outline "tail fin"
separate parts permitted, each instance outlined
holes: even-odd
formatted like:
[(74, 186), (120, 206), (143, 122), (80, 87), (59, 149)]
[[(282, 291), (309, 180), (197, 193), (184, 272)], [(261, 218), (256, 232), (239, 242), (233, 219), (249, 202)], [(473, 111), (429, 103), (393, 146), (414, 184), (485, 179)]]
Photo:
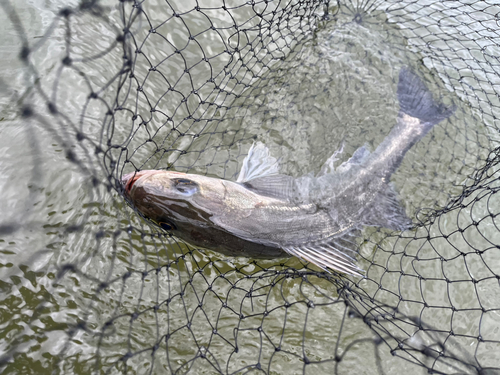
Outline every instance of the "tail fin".
[(407, 68), (403, 67), (400, 72), (397, 93), (401, 112), (418, 119), (427, 126), (431, 127), (452, 115), (455, 110), (455, 106), (447, 107), (441, 103), (439, 105), (434, 101), (431, 93), (424, 83), (417, 75)]

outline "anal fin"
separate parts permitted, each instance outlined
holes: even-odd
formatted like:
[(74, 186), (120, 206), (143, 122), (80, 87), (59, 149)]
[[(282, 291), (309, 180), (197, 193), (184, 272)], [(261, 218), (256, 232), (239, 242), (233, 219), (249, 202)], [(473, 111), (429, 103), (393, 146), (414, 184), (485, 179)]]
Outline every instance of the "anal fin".
[(321, 242), (305, 244), (297, 246), (290, 246), (284, 247), (284, 250), (290, 254), (312, 263), (330, 273), (329, 269), (339, 272), (349, 274), (355, 276), (363, 277), (363, 270), (357, 266), (355, 257), (357, 253), (353, 248), (357, 246), (355, 242), (344, 237), (331, 240), (327, 242)]

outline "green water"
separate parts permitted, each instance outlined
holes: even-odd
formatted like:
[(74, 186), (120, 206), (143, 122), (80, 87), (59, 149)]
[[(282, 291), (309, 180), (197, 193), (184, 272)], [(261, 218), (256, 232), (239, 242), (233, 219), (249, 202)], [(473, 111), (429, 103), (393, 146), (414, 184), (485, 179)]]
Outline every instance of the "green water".
[[(429, 212), (447, 204), (496, 145), (492, 132), (494, 124), (488, 116), (480, 119), (470, 93), (443, 74), (447, 71), (418, 50), (418, 42), (408, 43), (411, 27), (401, 30), (389, 22), (385, 12), (373, 12), (356, 23), (354, 10), (331, 8), (331, 20), (322, 22), (303, 42), (294, 46), (291, 34), (276, 42), (266, 38), (267, 47), (255, 52), (262, 60), (247, 68), (231, 62), (223, 44), (245, 47), (245, 38), (237, 42), (228, 12), (207, 10), (216, 27), (229, 27), (218, 33), (207, 31), (211, 24), (204, 15), (195, 12), (183, 16), (184, 23), (174, 17), (150, 36), (147, 21), (135, 22), (133, 31), (142, 50), (134, 69), (147, 97), (120, 91), (120, 104), (151, 120), (143, 127), (126, 111), (116, 112), (114, 126), (101, 122), (107, 106), (92, 101), (83, 109), (90, 87), (100, 88), (115, 74), (122, 57), (115, 51), (99, 59), (78, 65), (88, 78), (69, 68), (62, 71), (56, 91), (53, 84), (65, 49), (63, 19), (32, 57), (41, 79), (34, 83), (17, 58), (21, 44), (4, 13), (0, 14), (4, 31), (1, 56), (2, 91), (7, 94), (1, 99), (0, 176), (2, 222), (16, 230), (0, 234), (1, 329), (0, 353), (14, 355), (3, 373), (150, 373), (183, 372), (199, 373), (234, 372), (259, 363), (267, 373), (333, 373), (335, 355), (345, 356), (336, 369), (341, 373), (373, 374), (379, 355), (386, 374), (401, 374), (403, 366), (416, 374), (419, 369), (390, 355), (386, 346), (373, 346), (374, 333), (360, 320), (345, 317), (346, 307), (337, 300), (336, 284), (311, 276), (308, 281), (279, 274), (284, 265), (301, 269), (303, 265), (297, 258), (254, 262), (246, 258), (228, 259), (214, 252), (190, 251), (188, 246), (158, 233), (130, 210), (115, 192), (92, 186), (91, 175), (105, 181), (107, 162), (93, 152), (96, 144), (105, 146), (107, 138), (129, 150), (114, 172), (117, 176), (137, 168), (171, 167), (178, 170), (234, 179), (254, 138), (262, 140), (281, 161), (284, 172), (295, 176), (318, 171), (323, 162), (344, 143), (343, 161), (365, 143), (373, 150), (393, 126), (398, 111), (396, 88), (400, 67), (409, 66), (423, 77), (435, 96), (458, 107), (454, 117), (442, 123), (410, 151), (392, 180), (409, 215), (427, 221)], [(499, 209), (498, 199), (487, 199), (447, 213), (428, 227), (403, 233), (401, 239), (370, 227), (363, 234), (360, 263), (370, 277), (358, 286), (385, 303), (397, 304), (397, 295), (405, 297), (399, 311), (411, 316), (420, 315), (432, 327), (476, 336), (480, 326), (483, 337), (498, 341), (497, 312), (480, 313), (477, 300), (489, 310), (500, 304), (495, 283), (481, 282), (478, 290), (471, 282), (447, 284), (443, 275), (452, 280), (485, 279), (493, 274), (483, 266), (498, 264), (499, 256), (489, 250), (482, 258), (471, 249), (487, 249), (500, 242), (497, 219), (491, 218), (474, 227), (467, 224)], [(104, 21), (85, 14), (72, 19), (72, 56), (75, 61), (111, 46), (114, 36), (113, 21), (120, 18), (120, 8), (106, 3), (109, 18)], [(40, 40), (61, 5), (39, 1), (15, 5), (30, 44)], [(40, 82), (74, 126), (52, 121), (36, 88)], [(173, 14), (160, 3), (150, 2), (145, 5), (152, 24), (158, 24)], [(200, 104), (193, 95), (181, 105), (177, 104), (192, 91), (191, 82), (203, 82), (212, 77), (216, 83), (199, 87), (198, 96), (221, 107)], [(478, 345), (478, 357), (484, 365), (495, 366), (494, 344)], [(18, 116), (21, 99), (30, 100), (38, 115), (27, 119)], [(201, 51), (195, 42), (186, 45), (188, 30), (204, 46), (208, 63), (199, 64)], [(230, 12), (240, 24), (253, 13), (247, 5)], [(249, 85), (243, 89), (219, 73), (228, 64), (239, 81)], [(158, 65), (163, 74), (147, 72), (177, 49), (183, 48), (183, 58), (175, 56)], [(413, 334), (411, 326), (404, 335), (387, 322), (387, 331), (402, 340)], [(213, 85), (230, 88), (241, 97), (219, 95)], [(116, 96), (116, 85), (98, 93), (106, 101)], [(194, 2), (176, 2), (178, 12), (194, 8)], [(70, 145), (80, 163), (69, 161), (64, 145)], [(56, 265), (73, 264), (64, 275), (58, 274)], [(284, 61), (267, 57), (281, 52), (288, 52)], [(473, 309), (451, 315), (451, 306)], [(457, 249), (472, 253), (464, 259), (456, 257)], [(201, 353), (211, 362), (189, 360)], [(181, 120), (192, 114), (208, 121)], [(128, 352), (135, 353), (126, 363), (118, 360)], [(303, 356), (320, 363), (304, 366)], [(77, 142), (76, 133), (83, 132), (88, 138)], [(80, 323), (85, 328), (72, 332), (71, 327)], [(414, 276), (418, 273), (431, 280), (424, 282)], [(407, 19), (396, 10), (391, 17)], [(422, 19), (405, 24), (415, 28)], [(221, 7), (217, 1), (202, 6)], [(118, 158), (120, 149), (113, 149), (110, 153)], [(456, 339), (467, 348), (473, 343)], [(252, 17), (248, 29), (259, 23)], [(169, 85), (176, 88), (164, 95)]]

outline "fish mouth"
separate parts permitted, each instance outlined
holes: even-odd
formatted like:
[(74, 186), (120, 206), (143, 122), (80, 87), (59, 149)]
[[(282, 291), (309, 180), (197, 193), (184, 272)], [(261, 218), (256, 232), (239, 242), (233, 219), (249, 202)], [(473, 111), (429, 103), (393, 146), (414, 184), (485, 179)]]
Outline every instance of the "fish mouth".
[(130, 193), (136, 181), (145, 176), (149, 176), (160, 172), (162, 171), (154, 170), (145, 170), (143, 171), (138, 171), (130, 173), (127, 174), (122, 177), (121, 181), (125, 195), (130, 197)]
[[(130, 193), (134, 185), (139, 179), (156, 174), (160, 173), (164, 173), (167, 171), (159, 170), (144, 170), (142, 171), (138, 171), (126, 174), (122, 177), (121, 181), (123, 188), (124, 194), (128, 197), (130, 197)], [(185, 173), (169, 171), (168, 173), (173, 174), (183, 174)]]

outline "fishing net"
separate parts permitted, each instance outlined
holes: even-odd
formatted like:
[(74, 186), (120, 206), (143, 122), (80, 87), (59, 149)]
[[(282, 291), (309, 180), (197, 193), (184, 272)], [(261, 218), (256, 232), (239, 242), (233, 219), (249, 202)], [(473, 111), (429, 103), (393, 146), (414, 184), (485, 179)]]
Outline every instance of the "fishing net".
[[(3, 374), (38, 373), (119, 373), (140, 374), (191, 373), (346, 374), (457, 373), (500, 374), (500, 222), (498, 130), (500, 105), (499, 6), (487, 1), (264, 1), (106, 1), (65, 4), (3, 2), (2, 93), (1, 245), (0, 364)], [(399, 107), (396, 94), (399, 72), (404, 66), (416, 72), (439, 101), (456, 107), (455, 113), (412, 148), (391, 180), (414, 226), (402, 232), (367, 226), (356, 239), (359, 266), (366, 271), (363, 278), (326, 272), (297, 258), (261, 260), (228, 257), (213, 251), (196, 248), (147, 222), (124, 201), (120, 179), (126, 173), (146, 169), (165, 169), (235, 180), (253, 141), (262, 141), (280, 161), (283, 173), (294, 176), (317, 172), (334, 151), (341, 149), (339, 164), (363, 145), (374, 150), (394, 125)]]

